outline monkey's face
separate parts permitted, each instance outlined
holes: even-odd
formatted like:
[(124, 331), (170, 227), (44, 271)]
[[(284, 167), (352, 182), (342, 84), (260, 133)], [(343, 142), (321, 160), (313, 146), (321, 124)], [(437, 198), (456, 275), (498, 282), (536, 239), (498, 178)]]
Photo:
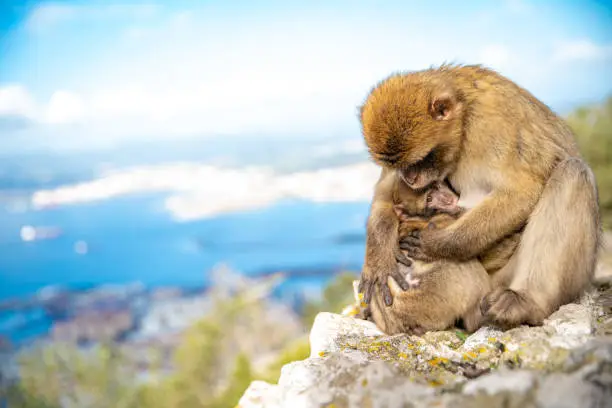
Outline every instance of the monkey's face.
[(457, 160), (461, 142), (463, 103), (450, 82), (442, 82), (438, 79), (434, 80), (424, 72), (391, 76), (380, 83), (371, 91), (360, 111), (360, 119), (364, 138), (371, 156), (376, 163), (385, 167), (399, 170), (405, 182), (415, 189), (421, 189), (429, 185), (432, 181), (443, 179), (452, 169)]
[(426, 210), (438, 213), (443, 213), (453, 215), (457, 214), (460, 210), (460, 208), (457, 204), (459, 198), (457, 194), (453, 191), (443, 182), (435, 182), (427, 192), (426, 197)]
[(451, 215), (455, 215), (459, 213), (461, 209), (458, 205), (459, 196), (449, 187), (445, 181), (433, 181), (425, 188), (416, 190), (404, 185), (399, 185), (399, 204), (394, 205), (394, 210), (400, 221), (405, 221), (406, 218), (415, 217), (430, 217), (442, 213)]

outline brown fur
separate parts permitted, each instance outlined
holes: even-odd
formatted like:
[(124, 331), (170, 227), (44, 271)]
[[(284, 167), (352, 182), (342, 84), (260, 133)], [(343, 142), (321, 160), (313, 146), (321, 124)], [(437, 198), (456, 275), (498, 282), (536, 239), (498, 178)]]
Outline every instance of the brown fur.
[[(562, 119), (527, 91), (494, 71), (478, 66), (445, 66), (412, 73), (392, 75), (377, 85), (370, 93), (360, 113), (363, 134), (373, 159), (389, 174), (396, 169), (413, 188), (421, 188), (432, 178), (447, 179), (466, 203), (480, 196), (480, 200), (471, 204), (463, 216), (446, 228), (422, 231), (418, 240), (406, 237), (412, 258), (433, 258), (460, 261), (479, 257), (503, 239), (522, 230), (519, 246), (508, 264), (496, 272), (504, 279), (495, 279), (498, 283), (505, 282), (507, 286), (493, 293), (484, 304), (488, 319), (504, 328), (525, 324), (538, 324), (560, 306), (579, 297), (593, 277), (601, 231), (596, 185), (592, 171), (580, 157), (572, 132)], [(366, 256), (362, 288), (367, 292), (381, 285), (394, 270), (389, 268), (393, 245), (386, 248), (378, 246), (382, 239), (367, 239)], [(392, 213), (374, 210), (385, 205), (385, 193), (379, 190), (373, 200), (369, 223), (377, 225), (389, 224), (389, 230), (395, 226)], [(397, 238), (397, 233), (390, 233), (389, 239)], [(415, 177), (420, 172), (428, 177)]]
[[(395, 280), (389, 279), (388, 284), (395, 302), (390, 306), (386, 306), (381, 290), (376, 289), (369, 305), (369, 317), (380, 329), (388, 334), (411, 333), (419, 335), (428, 331), (449, 329), (460, 319), (467, 331), (473, 332), (482, 324), (481, 300), (491, 289), (489, 276), (478, 260), (462, 262), (440, 260), (431, 262), (414, 261), (409, 268), (400, 266), (401, 271), (406, 274), (405, 280), (413, 287), (407, 291), (402, 291)], [(400, 220), (398, 235), (400, 239), (416, 231), (447, 226), (455, 222), (455, 215), (440, 213), (432, 216), (429, 205), (436, 200), (432, 195), (440, 194), (438, 190), (416, 191), (409, 188), (402, 188), (400, 183), (397, 196), (398, 203), (395, 207)]]

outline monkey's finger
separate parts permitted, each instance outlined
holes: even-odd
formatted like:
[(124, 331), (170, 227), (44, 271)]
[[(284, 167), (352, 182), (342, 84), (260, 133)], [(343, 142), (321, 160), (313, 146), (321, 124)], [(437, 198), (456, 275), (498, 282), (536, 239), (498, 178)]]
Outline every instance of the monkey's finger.
[(412, 261), (404, 255), (403, 256), (396, 259), (399, 263), (407, 267), (411, 267), (412, 265)]
[(414, 246), (420, 247), (421, 241), (420, 237), (405, 236), (399, 241), (400, 243), (400, 249), (401, 247), (401, 243), (412, 243), (413, 247)]
[[(399, 244), (400, 249), (405, 250), (410, 250), (416, 248), (420, 248), (420, 244), (421, 244), (420, 240), (415, 238), (405, 237), (407, 238), (402, 239)], [(407, 255), (410, 256), (410, 254)]]
[(408, 247), (404, 250), (406, 251), (408, 256), (414, 260), (422, 261), (427, 262), (431, 262), (432, 260), (431, 258), (424, 254), (422, 250), (419, 248), (412, 247)]
[(415, 238), (420, 238), (421, 232), (420, 230), (414, 230), (410, 232), (408, 236)]
[(479, 307), (480, 305), (480, 310), (482, 315), (486, 317), (487, 314), (491, 306), (491, 304), (488, 298), (489, 297), (484, 297), (481, 301)]
[(393, 278), (404, 291), (409, 289), (410, 285), (408, 281), (406, 280), (406, 276), (397, 270), (398, 271), (393, 272), (392, 275)]
[(397, 250), (395, 254), (396, 261), (407, 267), (411, 267), (412, 266), (412, 262), (405, 254), (398, 250)]
[(402, 249), (404, 249), (409, 257), (413, 259), (418, 259), (420, 252), (418, 248), (411, 246), (410, 246), (406, 244)]
[(366, 298), (368, 297), (368, 288), (370, 284), (370, 281), (365, 279), (361, 279), (358, 288), (358, 293), (364, 294), (363, 295), (362, 301), (367, 304)]
[(495, 323), (493, 318), (488, 314), (483, 314), (483, 316), (481, 322), (481, 326), (495, 326)]
[(384, 301), (386, 306), (391, 306), (393, 302), (393, 297), (392, 297), (390, 289), (387, 283), (383, 283), (381, 288), (383, 296)]
[(371, 299), (374, 283), (375, 282), (369, 281), (365, 284), (365, 287), (363, 301), (364, 303), (369, 304)]

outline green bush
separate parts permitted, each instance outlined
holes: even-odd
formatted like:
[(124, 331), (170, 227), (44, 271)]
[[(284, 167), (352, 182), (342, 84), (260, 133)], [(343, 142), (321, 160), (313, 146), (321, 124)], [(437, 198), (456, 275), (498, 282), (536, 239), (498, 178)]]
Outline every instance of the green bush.
[[(234, 407), (252, 380), (259, 379), (274, 383), (278, 381), (281, 368), (287, 363), (308, 357), (310, 350), (307, 336), (296, 339), (286, 345), (272, 362), (258, 372), (252, 366), (250, 356), (239, 348), (236, 338), (239, 326), (243, 330), (246, 324), (259, 325), (258, 315), (265, 306), (262, 302), (239, 293), (230, 299), (218, 300), (212, 312), (185, 332), (171, 357), (171, 371), (165, 371), (161, 350), (153, 350), (149, 366), (149, 381), (140, 383), (134, 380), (138, 373), (134, 360), (119, 344), (105, 344), (88, 351), (66, 344), (54, 344), (30, 350), (20, 358), (20, 382), (5, 392), (10, 407), (37, 408), (47, 408), (92, 406), (126, 408), (215, 408)], [(324, 289), (323, 302), (309, 305), (308, 310), (314, 314), (326, 310), (338, 310), (352, 301), (351, 281), (357, 276), (346, 273), (338, 276)]]
[(304, 307), (302, 313), (304, 323), (307, 327), (311, 326), (317, 313), (324, 311), (336, 313), (340, 313), (344, 307), (354, 303), (354, 298), (352, 286), (352, 282), (359, 279), (359, 275), (352, 272), (344, 272), (337, 275), (324, 289), (320, 300), (307, 303)]
[(599, 105), (578, 108), (567, 117), (567, 121), (575, 133), (579, 147), (585, 159), (593, 169), (598, 183), (600, 204), (603, 222), (605, 227), (612, 228), (612, 95), (603, 104)]

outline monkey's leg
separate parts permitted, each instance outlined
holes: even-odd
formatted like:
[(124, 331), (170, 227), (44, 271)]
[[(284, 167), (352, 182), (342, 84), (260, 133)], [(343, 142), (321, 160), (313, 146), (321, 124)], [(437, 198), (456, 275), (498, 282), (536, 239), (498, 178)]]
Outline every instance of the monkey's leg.
[(504, 266), (498, 270), (490, 274), (492, 287), (493, 289), (502, 288), (500, 287), (506, 288), (510, 285), (514, 277), (518, 262), (517, 250), (510, 258)]
[(577, 299), (589, 285), (594, 273), (600, 238), (598, 194), (593, 173), (583, 161), (577, 158), (570, 158), (560, 163), (553, 172), (534, 211), (531, 215), (516, 253), (516, 268), (508, 289), (498, 288), (487, 299), (488, 308), (487, 319), (504, 328), (525, 324), (538, 325), (560, 306)]
[[(480, 256), (478, 258), (487, 272), (494, 277), (501, 277), (502, 273), (501, 272), (509, 268), (507, 266), (517, 248), (521, 239), (521, 233), (515, 233), (504, 239), (488, 251)], [(509, 286), (509, 280), (505, 285)]]

